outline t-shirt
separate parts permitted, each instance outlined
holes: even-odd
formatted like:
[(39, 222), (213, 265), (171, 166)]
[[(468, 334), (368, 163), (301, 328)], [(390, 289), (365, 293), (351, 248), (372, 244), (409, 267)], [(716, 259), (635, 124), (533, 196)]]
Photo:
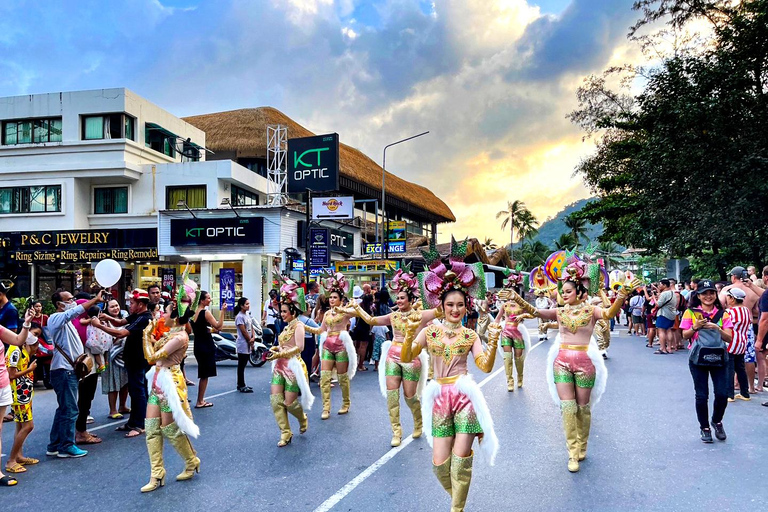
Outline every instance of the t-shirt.
[(15, 332), (18, 330), (19, 318), (18, 310), (16, 308), (9, 300), (0, 310), (0, 325), (6, 328)]
[[(768, 289), (762, 293), (758, 305), (760, 313), (768, 313)], [(768, 337), (768, 333), (764, 338), (763, 344), (764, 349), (766, 346), (765, 342)]]
[[(694, 310), (690, 309), (686, 310), (680, 323), (680, 330), (686, 330), (691, 329), (693, 325), (696, 313), (700, 313), (704, 318), (713, 318), (719, 310), (715, 307), (712, 312), (708, 314), (699, 309)], [(733, 329), (733, 324), (728, 312), (726, 311), (717, 323), (722, 329)], [(698, 333), (694, 333), (692, 340), (695, 341), (698, 337)]]
[(279, 318), (279, 311), (271, 306), (271, 299), (267, 299), (264, 304), (264, 310), (266, 313), (266, 320), (265, 324), (268, 325), (272, 324), (276, 324)]
[[(48, 320), (48, 331), (54, 347), (60, 347), (73, 362), (84, 352), (83, 344), (75, 327), (71, 322), (74, 318), (83, 313), (84, 309), (81, 305), (74, 308), (52, 314)], [(73, 367), (57, 348), (54, 352), (51, 364), (51, 370), (63, 369), (72, 371)]]
[(630, 299), (631, 315), (638, 317), (642, 316), (645, 302), (645, 298), (639, 295), (636, 295)]
[[(5, 351), (4, 344), (0, 342), (0, 389), (4, 388), (10, 384), (9, 376), (7, 370), (5, 358)], [(5, 327), (0, 326), (0, 333)]]
[[(13, 399), (13, 405), (24, 405), (31, 402), (33, 394), (33, 372), (10, 381)], [(26, 350), (16, 346), (10, 346), (8, 350), (7, 359), (7, 367), (16, 369), (19, 373), (29, 369), (30, 357)]]
[(677, 302), (673, 291), (667, 290), (662, 292), (657, 300), (659, 307), (657, 316), (660, 315), (670, 320), (674, 320), (677, 314)]
[[(235, 322), (237, 332), (236, 345), (237, 353), (242, 354), (250, 354), (251, 350), (250, 345), (250, 336), (252, 333), (252, 324), (251, 317), (246, 312), (242, 311), (236, 315)], [(241, 325), (243, 325), (247, 333), (249, 333), (249, 337), (247, 338), (243, 336), (239, 327)]]
[(748, 334), (749, 331), (752, 327), (752, 316), (750, 310), (744, 306), (736, 306), (728, 309), (728, 312), (733, 324), (733, 340), (728, 346), (728, 352), (732, 354), (742, 354), (746, 353)]
[(143, 331), (149, 324), (152, 318), (152, 313), (146, 311), (142, 313), (129, 315), (127, 319), (127, 325), (123, 328), (129, 331), (129, 335), (125, 339), (123, 354), (123, 360), (126, 366), (136, 368), (147, 366), (143, 348)]

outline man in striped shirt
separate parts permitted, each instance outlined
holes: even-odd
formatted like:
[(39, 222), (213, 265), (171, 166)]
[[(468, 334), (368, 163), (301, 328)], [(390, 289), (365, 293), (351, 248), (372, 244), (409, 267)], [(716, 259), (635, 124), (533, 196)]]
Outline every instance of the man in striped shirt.
[[(744, 359), (747, 346), (748, 337), (752, 332), (752, 312), (743, 304), (747, 294), (739, 288), (733, 287), (726, 292), (726, 304), (727, 310), (733, 324), (733, 337), (727, 348), (729, 355), (727, 365), (728, 402), (734, 402), (737, 398), (746, 401), (751, 400), (749, 392), (749, 383), (746, 372)], [(738, 377), (740, 393), (734, 395), (734, 375)]]

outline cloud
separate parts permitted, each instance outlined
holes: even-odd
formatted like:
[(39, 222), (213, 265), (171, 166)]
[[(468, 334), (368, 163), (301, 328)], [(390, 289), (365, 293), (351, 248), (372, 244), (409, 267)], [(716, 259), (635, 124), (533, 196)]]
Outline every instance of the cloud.
[(216, 2), (137, 0), (104, 7), (100, 1), (56, 3), (8, 3), (0, 7), (0, 96), (41, 92), (125, 86), (179, 116), (265, 105), (274, 106), (316, 132), (338, 132), (345, 143), (359, 148), (379, 162), (385, 144), (429, 129), (429, 135), (393, 148), (387, 155), (388, 168), (401, 176), (432, 188), (455, 212), (460, 221), (441, 231), (505, 240), (493, 216), (511, 200), (522, 199), (541, 220), (589, 193), (571, 173), (581, 157), (591, 150), (564, 115), (575, 107), (575, 90), (584, 75), (631, 55), (623, 38), (636, 15), (631, 9), (632, 0), (574, 0), (563, 10), (564, 1), (548, 2), (544, 12), (533, 1), (517, 0), (269, 0), (221, 0)]

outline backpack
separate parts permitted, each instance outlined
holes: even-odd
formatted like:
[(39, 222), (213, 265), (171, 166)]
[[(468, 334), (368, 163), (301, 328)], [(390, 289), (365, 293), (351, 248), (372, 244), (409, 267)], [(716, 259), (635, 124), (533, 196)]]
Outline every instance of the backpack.
[(687, 301), (685, 297), (680, 293), (677, 293), (678, 297), (677, 311), (679, 312), (681, 316), (687, 309)]
[[(689, 361), (693, 364), (698, 366), (721, 367), (725, 364), (727, 355), (727, 346), (718, 331), (711, 329), (700, 329), (691, 349), (689, 356)], [(718, 323), (724, 314), (724, 310), (718, 310), (714, 317), (709, 320), (713, 323)]]

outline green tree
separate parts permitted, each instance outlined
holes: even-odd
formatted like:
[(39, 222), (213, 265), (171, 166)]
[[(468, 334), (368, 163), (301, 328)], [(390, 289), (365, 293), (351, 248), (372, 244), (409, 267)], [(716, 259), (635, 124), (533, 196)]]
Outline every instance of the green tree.
[(512, 258), (521, 265), (523, 269), (529, 270), (543, 263), (550, 253), (550, 249), (540, 241), (535, 241), (525, 240), (519, 248), (513, 251)]
[(741, 2), (649, 0), (635, 3), (645, 16), (632, 30), (665, 18), (673, 29), (683, 29), (690, 20), (709, 19), (713, 34), (709, 44), (702, 44), (696, 52), (677, 52), (667, 56), (653, 69), (638, 70), (625, 67), (616, 72), (637, 79), (642, 72), (646, 85), (641, 93), (631, 96), (629, 86), (617, 92), (610, 89), (605, 80), (590, 78), (578, 92), (579, 108), (568, 116), (590, 135), (600, 132), (595, 153), (581, 162), (576, 171), (598, 197), (577, 214), (592, 222), (603, 221), (605, 230), (601, 239), (647, 249), (652, 253), (698, 257), (711, 261), (722, 279), (728, 266), (743, 260), (762, 266), (768, 245), (768, 210), (760, 206), (768, 193), (768, 66), (768, 0), (746, 0)]
[(538, 221), (534, 215), (530, 211), (526, 209), (519, 215), (518, 220), (517, 227), (520, 239), (522, 240), (531, 239), (538, 233), (537, 225)]
[(569, 215), (564, 220), (565, 225), (570, 231), (571, 236), (577, 246), (582, 239), (587, 240), (587, 222), (585, 218), (574, 215)]
[(557, 250), (571, 250), (578, 245), (578, 241), (573, 237), (572, 233), (562, 233), (558, 239), (554, 241), (554, 245)]
[(610, 270), (616, 267), (616, 264), (620, 255), (617, 244), (610, 241), (603, 241), (598, 243), (598, 245), (595, 254), (603, 258), (605, 262), (605, 267)]
[[(510, 245), (514, 245), (514, 235), (516, 230), (528, 233), (534, 227), (537, 222), (535, 218), (530, 212), (522, 201), (516, 200), (508, 203), (506, 210), (499, 211), (496, 215), (496, 219), (503, 218), (500, 229), (505, 230), (509, 225), (510, 233)], [(524, 237), (520, 236), (521, 240)]]

